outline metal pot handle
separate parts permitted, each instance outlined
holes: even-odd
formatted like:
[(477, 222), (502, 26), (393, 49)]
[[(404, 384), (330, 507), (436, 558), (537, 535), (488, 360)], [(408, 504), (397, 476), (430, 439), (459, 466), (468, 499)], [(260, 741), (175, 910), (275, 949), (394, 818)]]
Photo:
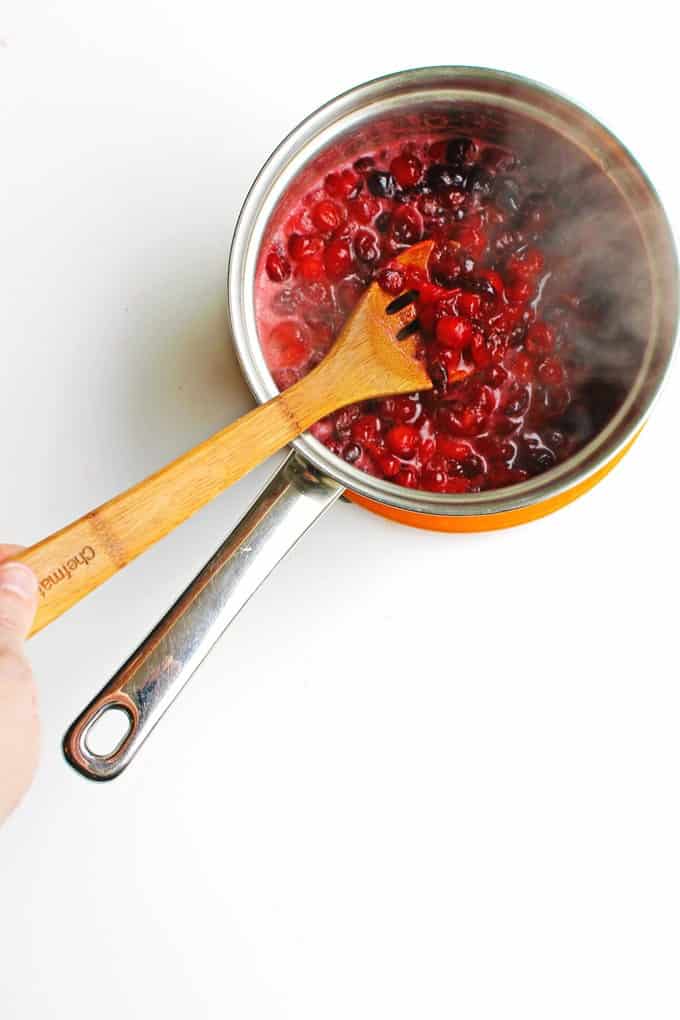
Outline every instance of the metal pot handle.
[[(340, 485), (316, 471), (294, 452), (288, 457), (223, 544), (148, 637), (70, 727), (64, 739), (64, 755), (75, 768), (90, 779), (105, 780), (115, 778), (131, 761), (146, 738), (225, 630), (276, 565), (307, 531), (335, 502), (344, 491)], [(87, 745), (88, 732), (104, 713), (113, 709), (126, 713), (130, 729), (109, 754), (94, 753)]]

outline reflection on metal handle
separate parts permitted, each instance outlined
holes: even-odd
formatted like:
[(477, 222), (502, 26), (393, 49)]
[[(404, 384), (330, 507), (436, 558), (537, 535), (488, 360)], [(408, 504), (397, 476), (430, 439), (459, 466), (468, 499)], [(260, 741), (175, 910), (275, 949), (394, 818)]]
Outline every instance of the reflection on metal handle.
[[(71, 726), (64, 740), (64, 753), (71, 764), (89, 778), (101, 780), (114, 778), (128, 765), (147, 736), (236, 615), (279, 562), (305, 532), (340, 496), (344, 489), (311, 468), (294, 452), (276, 473), (230, 536), (128, 661)], [(94, 754), (87, 746), (87, 733), (104, 712), (112, 708), (128, 714), (129, 732), (109, 755)]]

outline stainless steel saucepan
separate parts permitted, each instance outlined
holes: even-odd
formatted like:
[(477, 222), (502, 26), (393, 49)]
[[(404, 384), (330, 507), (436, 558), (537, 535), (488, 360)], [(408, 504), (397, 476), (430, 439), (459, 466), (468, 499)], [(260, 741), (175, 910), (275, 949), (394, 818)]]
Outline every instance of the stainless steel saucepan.
[[(583, 109), (541, 85), (513, 75), (478, 68), (438, 67), (402, 72), (364, 84), (332, 100), (300, 124), (276, 149), (254, 182), (241, 211), (232, 244), (228, 275), (229, 310), (234, 341), (243, 372), (257, 400), (263, 403), (277, 392), (259, 345), (254, 303), (254, 280), (266, 239), (284, 212), (282, 197), (299, 194), (326, 168), (380, 147), (381, 142), (427, 134), (471, 133), (492, 141), (512, 140), (513, 147), (574, 175), (575, 200), (602, 215), (601, 249), (591, 252), (592, 259), (614, 263), (619, 284), (619, 316), (636, 340), (635, 357), (621, 369), (618, 404), (595, 438), (566, 462), (521, 484), (476, 494), (444, 495), (407, 489), (363, 473), (338, 458), (308, 434), (296, 440), (293, 451), (221, 547), (145, 641), (75, 722), (63, 741), (67, 759), (86, 776), (99, 780), (114, 778), (128, 765), (150, 732), (233, 619), (279, 561), (343, 493), (368, 508), (403, 523), (445, 531), (483, 530), (519, 524), (553, 511), (592, 487), (622, 457), (645, 421), (669, 365), (678, 322), (678, 268), (670, 227), (654, 190), (635, 160), (619, 141)], [(103, 712), (123, 710), (129, 730), (109, 754), (96, 754), (88, 746), (88, 734)]]

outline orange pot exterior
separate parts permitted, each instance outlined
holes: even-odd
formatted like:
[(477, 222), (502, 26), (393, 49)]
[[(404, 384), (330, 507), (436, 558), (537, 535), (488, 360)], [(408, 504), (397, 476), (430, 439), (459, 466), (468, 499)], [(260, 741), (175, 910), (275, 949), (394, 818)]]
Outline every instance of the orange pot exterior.
[(571, 502), (592, 488), (611, 471), (629, 450), (637, 438), (639, 431), (628, 444), (604, 466), (583, 481), (562, 493), (544, 501), (519, 509), (493, 514), (466, 516), (440, 516), (415, 512), (387, 506), (381, 503), (373, 501), (347, 490), (347, 495), (350, 500), (373, 512), (396, 522), (414, 527), (441, 532), (478, 532), (506, 528), (529, 522), (549, 514)]

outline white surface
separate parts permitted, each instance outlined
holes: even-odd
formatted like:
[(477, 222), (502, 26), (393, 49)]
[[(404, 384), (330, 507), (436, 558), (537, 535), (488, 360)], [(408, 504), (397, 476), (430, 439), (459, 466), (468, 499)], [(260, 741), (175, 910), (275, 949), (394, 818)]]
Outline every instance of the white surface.
[[(126, 774), (110, 785), (91, 785), (63, 763), (59, 741), (69, 722), (126, 656), (232, 526), (273, 466), (255, 473), (32, 643), (31, 653), (41, 688), (44, 754), (34, 788), (0, 835), (0, 1014), (4, 1020), (225, 1017), (253, 1020), (578, 1018), (677, 1019), (680, 883), (677, 607), (677, 372), (651, 422), (625, 463), (593, 493), (553, 517), (510, 532), (461, 537), (412, 532), (342, 504), (314, 529), (247, 607)], [(229, 235), (245, 189), (268, 152), (305, 113), (342, 89), (382, 72), (429, 63), (478, 63), (526, 73), (575, 97), (618, 132), (646, 167), (678, 226), (677, 40), (661, 0), (634, 12), (610, 3), (514, 4), (241, 5), (120, 0), (117, 4), (7, 0), (0, 21), (2, 460), (1, 539), (31, 542), (146, 474), (246, 409), (251, 402), (228, 345), (223, 277)]]

